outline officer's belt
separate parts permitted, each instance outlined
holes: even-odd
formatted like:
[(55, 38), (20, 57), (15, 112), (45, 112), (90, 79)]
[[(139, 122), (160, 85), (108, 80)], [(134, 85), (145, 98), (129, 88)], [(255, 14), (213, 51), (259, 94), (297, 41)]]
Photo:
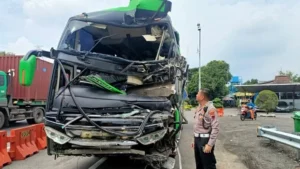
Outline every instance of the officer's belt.
[(206, 134), (194, 133), (195, 138), (196, 137), (205, 138), (209, 138), (210, 136), (210, 134)]

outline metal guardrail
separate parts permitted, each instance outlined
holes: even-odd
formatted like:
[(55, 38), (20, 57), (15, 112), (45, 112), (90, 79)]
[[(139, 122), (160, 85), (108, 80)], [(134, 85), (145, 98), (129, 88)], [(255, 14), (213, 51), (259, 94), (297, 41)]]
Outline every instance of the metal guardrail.
[(296, 148), (297, 150), (298, 155), (297, 158), (300, 159), (300, 136), (299, 136), (295, 134), (288, 133), (280, 131), (278, 131), (276, 127), (267, 126), (263, 127), (260, 127), (260, 125), (257, 129), (257, 136), (260, 137), (264, 137), (274, 141), (276, 141), (289, 146)]

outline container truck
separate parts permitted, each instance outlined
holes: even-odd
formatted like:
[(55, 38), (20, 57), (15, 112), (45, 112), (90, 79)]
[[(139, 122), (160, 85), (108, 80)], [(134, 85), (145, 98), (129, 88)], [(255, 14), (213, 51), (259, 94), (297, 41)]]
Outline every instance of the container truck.
[(49, 85), (52, 72), (52, 65), (51, 61), (46, 61), (39, 59), (36, 60), (36, 76), (33, 81), (31, 87), (25, 87), (21, 85), (19, 81), (24, 79), (19, 79), (18, 73), (25, 73), (19, 70), (19, 63), (23, 56), (0, 56), (0, 128), (1, 128), (17, 121), (24, 120), (26, 119), (29, 124), (40, 123), (43, 121)]
[(171, 9), (171, 2), (164, 0), (131, 0), (129, 6), (88, 13), (84, 13), (70, 18), (63, 33), (57, 49), (53, 48), (49, 51), (43, 51), (35, 50), (28, 52), (21, 62), (20, 66), (27, 68), (21, 76), (21, 85), (30, 86), (32, 78), (35, 71), (29, 68), (34, 67), (36, 57), (43, 56), (54, 59), (54, 67), (49, 89), (45, 120), (45, 131), (47, 136), (48, 154), (56, 157), (69, 155), (74, 156), (94, 155), (103, 157), (122, 156), (137, 160), (142, 160), (155, 169), (162, 168), (173, 163), (175, 159), (179, 134), (183, 123), (185, 123), (182, 110), (183, 94), (188, 71), (188, 66), (185, 58), (180, 54), (179, 45), (179, 34), (173, 27), (168, 13)]

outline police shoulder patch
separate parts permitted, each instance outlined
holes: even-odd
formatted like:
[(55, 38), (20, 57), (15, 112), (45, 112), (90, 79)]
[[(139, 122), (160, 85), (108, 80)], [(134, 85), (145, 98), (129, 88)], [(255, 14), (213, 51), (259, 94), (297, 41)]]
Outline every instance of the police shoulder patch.
[(213, 109), (209, 111), (209, 115), (212, 117), (215, 117), (215, 111), (217, 110)]

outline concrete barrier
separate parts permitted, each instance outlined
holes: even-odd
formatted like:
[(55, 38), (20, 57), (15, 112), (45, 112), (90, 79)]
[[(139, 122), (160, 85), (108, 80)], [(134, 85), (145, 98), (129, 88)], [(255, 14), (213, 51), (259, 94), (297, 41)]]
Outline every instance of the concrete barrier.
[(42, 124), (37, 124), (35, 125), (36, 135), (36, 144), (38, 149), (41, 150), (45, 149), (47, 146), (47, 137), (45, 132), (45, 128), (44, 124), (40, 123)]
[(7, 141), (8, 143), (7, 135), (6, 131), (0, 131), (0, 169), (2, 169), (3, 166), (11, 163), (11, 159), (7, 151)]
[(22, 127), (22, 128), (13, 129), (10, 131), (10, 135), (8, 138), (8, 139), (10, 143), (10, 147), (9, 154), (12, 160), (23, 160), (28, 157), (38, 152), (38, 149), (36, 143), (36, 132), (35, 125), (31, 125), (33, 126)]

